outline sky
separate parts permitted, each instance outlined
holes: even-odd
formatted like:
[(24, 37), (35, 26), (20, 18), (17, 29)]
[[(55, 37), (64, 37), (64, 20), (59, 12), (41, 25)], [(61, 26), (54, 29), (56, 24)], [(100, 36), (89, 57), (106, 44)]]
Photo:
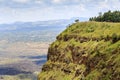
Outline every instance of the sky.
[(19, 22), (40, 21), (52, 20), (63, 19), (69, 19), (75, 17), (85, 17), (89, 18), (90, 17), (95, 16), (100, 12), (104, 12), (109, 10), (113, 11), (116, 10), (120, 10), (120, 0), (0, 0), (0, 23), (8, 23)]

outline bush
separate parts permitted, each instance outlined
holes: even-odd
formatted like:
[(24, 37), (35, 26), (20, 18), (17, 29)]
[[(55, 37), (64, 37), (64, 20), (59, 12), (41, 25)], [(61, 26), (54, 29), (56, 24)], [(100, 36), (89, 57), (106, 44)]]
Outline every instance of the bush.
[(118, 38), (116, 34), (114, 33), (112, 36), (112, 43), (114, 43), (118, 41)]

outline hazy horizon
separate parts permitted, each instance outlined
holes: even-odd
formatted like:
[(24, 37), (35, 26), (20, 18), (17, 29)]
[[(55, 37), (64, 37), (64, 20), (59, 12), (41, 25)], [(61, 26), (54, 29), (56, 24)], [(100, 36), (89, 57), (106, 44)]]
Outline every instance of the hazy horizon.
[(32, 23), (41, 22), (45, 22), (58, 21), (63, 20), (68, 21), (66, 20), (70, 21), (69, 20), (75, 21), (73, 20), (79, 19), (81, 21), (88, 21), (90, 19), (87, 17), (73, 17), (69, 18), (61, 19), (63, 18), (55, 19), (42, 20), (31, 21), (27, 20), (29, 21), (17, 21), (9, 22), (1, 23), (0, 21), (0, 25), (5, 25), (3, 24), (7, 25), (6, 24), (8, 25), (20, 23), (22, 24), (23, 23)]

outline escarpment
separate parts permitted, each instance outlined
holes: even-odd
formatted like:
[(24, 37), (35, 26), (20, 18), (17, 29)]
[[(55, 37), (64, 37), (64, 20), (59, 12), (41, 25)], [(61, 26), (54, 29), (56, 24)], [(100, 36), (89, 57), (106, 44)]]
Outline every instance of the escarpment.
[(42, 72), (39, 74), (38, 79), (39, 80), (120, 80), (120, 23), (115, 23), (97, 22), (78, 22), (68, 26), (68, 28), (59, 35), (57, 37), (56, 41), (52, 43), (50, 47), (49, 48), (47, 58), (48, 58), (47, 62), (43, 65)]

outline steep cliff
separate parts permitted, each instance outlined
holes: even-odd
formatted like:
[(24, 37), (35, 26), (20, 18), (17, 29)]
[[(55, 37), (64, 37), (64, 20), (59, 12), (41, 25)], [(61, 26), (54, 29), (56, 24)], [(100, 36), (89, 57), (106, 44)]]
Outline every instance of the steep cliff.
[(51, 44), (51, 45), (49, 48), (47, 58), (48, 58), (47, 62), (43, 65), (42, 71), (39, 75), (38, 78), (38, 80), (120, 80), (120, 23), (115, 23), (97, 22), (78, 22), (71, 25), (64, 31), (59, 35), (57, 36), (57, 40)]

